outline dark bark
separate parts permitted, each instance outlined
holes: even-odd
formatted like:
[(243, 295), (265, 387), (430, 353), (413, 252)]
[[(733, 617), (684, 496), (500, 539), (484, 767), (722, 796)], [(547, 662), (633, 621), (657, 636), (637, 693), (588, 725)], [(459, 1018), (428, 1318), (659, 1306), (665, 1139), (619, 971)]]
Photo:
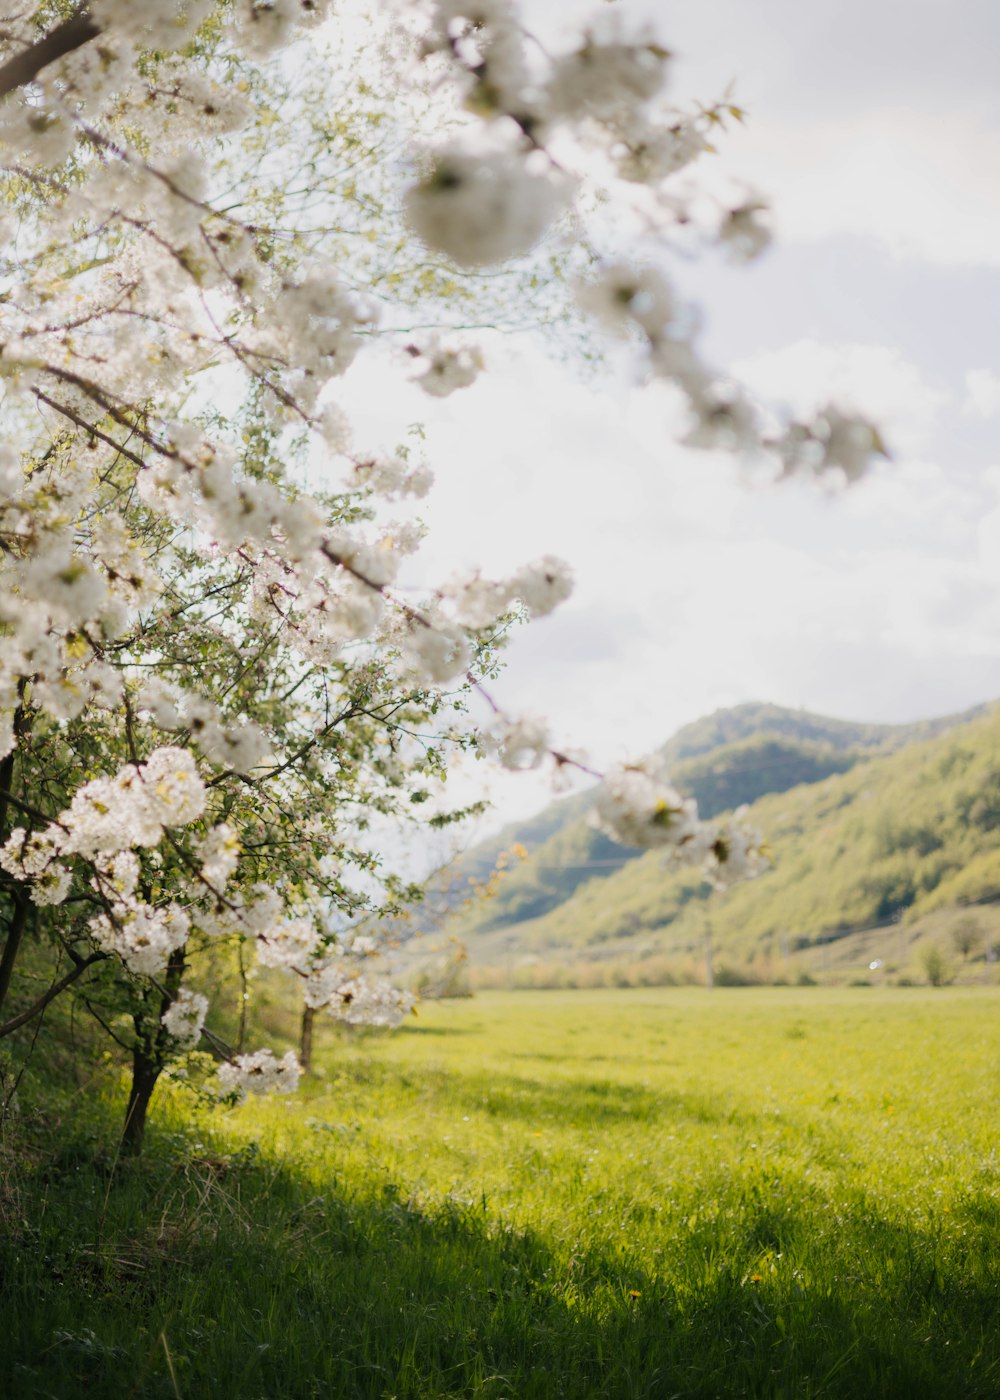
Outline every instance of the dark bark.
[[(11, 892), (13, 911), (0, 960), (0, 1008), (5, 1003), (9, 991), (14, 967), (20, 948), (28, 913), (28, 901), (22, 888), (14, 887)], [(6, 842), (9, 834), (8, 827), (11, 788), (13, 784), (15, 759), (21, 739), (30, 729), (30, 722), (25, 712), (23, 704), (19, 703), (13, 719), (14, 744), (0, 763), (0, 845)], [(19, 700), (23, 698), (25, 684), (23, 680), (19, 683)]]
[(10, 58), (0, 66), (0, 98), (33, 81), (44, 67), (97, 37), (102, 31), (85, 9), (80, 9), (72, 16), (35, 42)]
[(312, 1065), (315, 1012), (313, 1008), (306, 1006), (303, 1011), (301, 1028), (300, 1061), (302, 1068), (305, 1072), (311, 1071)]
[(122, 1151), (125, 1156), (138, 1157), (142, 1151), (148, 1108), (157, 1082), (163, 1068), (162, 1058), (155, 1053), (149, 1054), (143, 1044), (137, 1044), (133, 1051), (133, 1067), (132, 1080), (122, 1139)]
[(8, 836), (7, 823), (16, 752), (16, 743), (24, 723), (23, 709), (20, 705), (15, 713), (14, 724), (15, 745), (0, 763), (0, 843), (5, 842)]
[(20, 948), (28, 912), (28, 902), (21, 890), (13, 890), (12, 894), (13, 904), (13, 912), (0, 959), (0, 1007), (2, 1007), (8, 995), (15, 964)]
[(183, 950), (177, 950), (170, 956), (162, 986), (157, 984), (143, 995), (143, 1009), (133, 1016), (136, 1035), (133, 1051), (132, 1079), (122, 1138), (122, 1150), (125, 1155), (138, 1157), (142, 1151), (148, 1107), (157, 1082), (168, 1060), (168, 1038), (162, 1023), (163, 1016), (177, 996), (184, 975), (185, 963)]

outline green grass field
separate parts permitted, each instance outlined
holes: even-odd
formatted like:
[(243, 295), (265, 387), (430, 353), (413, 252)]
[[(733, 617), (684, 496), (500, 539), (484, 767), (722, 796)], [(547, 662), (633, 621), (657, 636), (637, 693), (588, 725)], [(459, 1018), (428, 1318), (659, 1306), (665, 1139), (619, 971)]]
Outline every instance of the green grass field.
[(41, 1125), (28, 1106), (4, 1155), (0, 1391), (4, 1397), (158, 1397), (204, 1400), (292, 1397), (523, 1400), (587, 1397), (995, 1397), (1000, 1394), (1000, 1165), (997, 1100), (1000, 1041), (999, 990), (807, 989), (501, 994), (425, 1007), (402, 1033), (347, 1039), (325, 1031), (318, 1076), (298, 1098), (209, 1113), (160, 1099), (143, 1162), (115, 1162), (113, 1106), (85, 1091), (69, 1100), (60, 1123)]

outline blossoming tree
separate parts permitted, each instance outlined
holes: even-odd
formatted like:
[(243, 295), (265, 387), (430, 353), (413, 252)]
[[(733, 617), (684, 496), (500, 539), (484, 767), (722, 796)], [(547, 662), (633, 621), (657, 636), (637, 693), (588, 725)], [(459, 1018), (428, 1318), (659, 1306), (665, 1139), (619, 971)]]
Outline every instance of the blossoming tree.
[[(125, 1143), (137, 1150), (158, 1074), (205, 1035), (219, 1057), (222, 1093), (294, 1086), (295, 1057), (233, 1052), (205, 1027), (209, 1001), (189, 980), (212, 947), (288, 972), (310, 1007), (354, 1020), (393, 1022), (407, 1009), (406, 996), (362, 973), (369, 940), (352, 937), (351, 925), (412, 897), (364, 838), (373, 821), (417, 811), (454, 752), (476, 742), (511, 769), (570, 763), (540, 723), (506, 716), (485, 695), (486, 732), (476, 737), (463, 721), (465, 700), (488, 679), (506, 620), (548, 613), (571, 592), (570, 568), (549, 556), (504, 578), (453, 578), (414, 602), (394, 587), (400, 562), (419, 546), (419, 528), (382, 521), (380, 503), (425, 493), (431, 472), (407, 456), (360, 453), (329, 390), (359, 355), (397, 341), (399, 368), (435, 397), (465, 388), (484, 368), (477, 345), (403, 330), (398, 308), (482, 268), (520, 266), (556, 228), (581, 270), (580, 310), (633, 343), (645, 374), (674, 383), (690, 409), (689, 444), (738, 450), (774, 463), (774, 473), (855, 479), (880, 445), (872, 426), (835, 409), (782, 428), (698, 356), (695, 320), (663, 270), (673, 240), (718, 242), (741, 260), (767, 243), (766, 209), (754, 197), (725, 208), (675, 180), (707, 151), (712, 130), (739, 113), (729, 104), (682, 113), (665, 101), (670, 56), (651, 36), (597, 27), (567, 51), (550, 55), (526, 33), (510, 0), (403, 0), (393, 5), (389, 54), (398, 81), (430, 114), (396, 204), (420, 247), (415, 279), (373, 281), (366, 261), (345, 256), (333, 207), (340, 149), (300, 105), (294, 133), (273, 100), (292, 63), (322, 72), (324, 26), (339, 23), (322, 0), (94, 0), (89, 4), (26, 4), (6, 21), (0, 70), (0, 177), (4, 209), (0, 357), (5, 432), (0, 457), (0, 907), (0, 1036), (36, 1020), (53, 998), (72, 988), (133, 1056)], [(755, 873), (759, 843), (739, 822), (705, 825), (654, 763), (640, 760), (606, 776), (595, 819), (613, 837), (704, 865), (720, 883)], [(51, 979), (43, 991), (6, 1006), (26, 937), (51, 948)], [(354, 211), (376, 241), (392, 211), (359, 202)], [(334, 488), (307, 492), (302, 467), (317, 462)]]

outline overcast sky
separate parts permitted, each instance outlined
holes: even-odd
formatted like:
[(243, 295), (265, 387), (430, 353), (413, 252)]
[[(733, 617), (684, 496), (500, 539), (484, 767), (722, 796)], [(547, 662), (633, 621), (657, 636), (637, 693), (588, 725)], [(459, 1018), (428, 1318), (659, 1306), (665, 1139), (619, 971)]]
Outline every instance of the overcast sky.
[[(621, 0), (616, 11), (652, 21), (674, 55), (674, 96), (712, 100), (732, 81), (750, 121), (726, 141), (718, 163), (770, 196), (779, 242), (755, 267), (735, 270), (712, 258), (678, 278), (705, 311), (704, 347), (712, 363), (731, 368), (762, 396), (798, 409), (839, 397), (876, 416), (893, 448), (893, 462), (837, 500), (801, 488), (751, 489), (731, 462), (677, 448), (669, 396), (614, 375), (595, 386), (529, 345), (489, 348), (494, 373), (429, 412), (426, 398), (396, 404), (400, 423), (423, 417), (439, 484), (425, 510), (433, 562), (507, 568), (545, 551), (569, 558), (579, 581), (572, 601), (517, 639), (498, 693), (512, 712), (547, 714), (560, 741), (581, 746), (601, 765), (660, 745), (679, 725), (721, 706), (757, 698), (863, 720), (901, 721), (948, 712), (1000, 696), (1000, 246), (1000, 5), (988, 0), (906, 0), (670, 0)], [(567, 0), (526, 0), (530, 26), (549, 34), (594, 10)], [(506, 815), (539, 806), (547, 794), (531, 779), (498, 791)], [(369, 430), (388, 427), (383, 410), (361, 410)]]

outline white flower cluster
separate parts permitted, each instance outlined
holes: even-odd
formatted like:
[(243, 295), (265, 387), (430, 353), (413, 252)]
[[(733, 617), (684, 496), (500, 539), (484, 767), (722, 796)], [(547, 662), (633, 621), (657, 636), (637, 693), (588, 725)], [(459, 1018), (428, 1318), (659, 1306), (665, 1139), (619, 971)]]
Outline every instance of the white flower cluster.
[(533, 618), (546, 616), (571, 595), (573, 584), (572, 570), (566, 562), (548, 554), (533, 563), (523, 566), (504, 580), (488, 580), (478, 573), (453, 580), (441, 590), (442, 602), (460, 626), (479, 629), (493, 625), (498, 617), (517, 602), (521, 602)]
[(127, 764), (114, 778), (97, 778), (79, 787), (68, 809), (59, 816), (56, 827), (66, 834), (56, 838), (62, 854), (73, 854), (92, 859), (136, 847), (154, 847), (159, 844), (165, 827), (184, 826), (196, 820), (204, 810), (207, 792), (189, 751), (171, 746), (154, 750), (143, 764)]
[(680, 847), (692, 840), (698, 828), (697, 805), (693, 799), (683, 798), (670, 783), (662, 760), (656, 757), (630, 764), (617, 766), (607, 773), (601, 786), (591, 820), (595, 826), (620, 844), (639, 848)]
[(763, 836), (758, 829), (748, 826), (745, 819), (747, 806), (738, 808), (729, 821), (718, 825), (715, 829), (705, 866), (706, 876), (717, 889), (725, 889), (736, 883), (755, 878), (769, 867), (769, 860), (764, 848)]
[(286, 920), (259, 933), (256, 942), (258, 960), (262, 965), (296, 971), (305, 976), (312, 972), (314, 959), (320, 940), (319, 933), (312, 919), (300, 917)]
[(208, 1001), (206, 997), (182, 987), (161, 1018), (163, 1026), (179, 1048), (193, 1048), (200, 1038), (208, 1010)]
[(437, 153), (427, 176), (409, 190), (406, 200), (406, 213), (415, 232), (429, 247), (445, 253), (460, 266), (476, 267), (499, 263), (530, 251), (570, 199), (571, 185), (540, 162), (509, 146), (487, 151), (471, 149), (457, 141)]
[(237, 889), (229, 891), (224, 902), (213, 900), (196, 911), (195, 922), (200, 932), (212, 938), (243, 937), (255, 939), (279, 923), (284, 916), (284, 901), (278, 891), (272, 887), (259, 882), (244, 890)]
[(216, 893), (222, 893), (238, 865), (240, 852), (240, 843), (235, 831), (225, 822), (210, 829), (199, 845), (198, 853), (203, 863), (200, 873), (203, 880), (209, 884)]
[(472, 384), (484, 368), (483, 354), (478, 347), (465, 345), (450, 345), (434, 333), (424, 344), (406, 347), (410, 354), (418, 362), (420, 371), (413, 379), (424, 392), (433, 397), (445, 397)]
[(361, 460), (355, 464), (354, 477), (359, 485), (370, 488), (375, 493), (388, 499), (407, 497), (422, 498), (427, 495), (433, 483), (433, 473), (424, 463), (413, 467), (405, 459), (398, 457)]
[(283, 286), (269, 310), (269, 317), (251, 343), (256, 354), (269, 356), (276, 362), (296, 365), (295, 389), (298, 402), (312, 409), (323, 383), (346, 372), (356, 357), (362, 345), (361, 332), (369, 331), (377, 325), (380, 313), (374, 301), (344, 287), (328, 267), (316, 267), (298, 281)]
[(580, 285), (577, 298), (580, 305), (614, 333), (622, 334), (634, 325), (652, 340), (660, 340), (674, 320), (677, 310), (675, 295), (667, 277), (657, 269), (619, 262), (612, 262), (605, 265), (594, 280)]
[(257, 931), (256, 942), (258, 962), (266, 966), (284, 969), (302, 978), (305, 1005), (314, 1010), (326, 1009), (334, 1018), (352, 1025), (396, 1026), (412, 1008), (414, 1000), (410, 994), (396, 988), (388, 980), (363, 975), (359, 969), (364, 962), (382, 951), (381, 942), (367, 934), (346, 935), (332, 947), (326, 946), (313, 920), (300, 916)]
[(270, 743), (258, 724), (243, 718), (237, 723), (226, 723), (215, 703), (205, 694), (183, 693), (177, 688), (157, 678), (145, 680), (135, 699), (140, 712), (147, 713), (159, 729), (170, 731), (187, 731), (208, 761), (246, 776), (271, 760)]
[[(73, 855), (108, 866), (109, 894), (132, 895), (137, 865), (127, 888), (119, 867), (107, 864), (110, 858), (133, 847), (158, 846), (165, 828), (190, 824), (203, 813), (206, 798), (204, 785), (188, 751), (170, 747), (154, 750), (144, 764), (127, 764), (114, 778), (96, 778), (78, 788), (69, 807), (46, 829), (30, 833), (19, 827), (13, 830), (0, 852), (0, 864), (10, 875), (30, 883), (30, 896), (37, 905), (61, 904), (69, 892), (72, 876), (62, 860)], [(163, 922), (149, 911), (143, 911), (140, 925), (133, 921), (125, 941), (131, 950), (133, 933), (142, 943), (146, 938), (144, 921)], [(112, 926), (102, 915), (101, 938), (113, 940)], [(168, 920), (162, 936), (169, 940), (176, 933), (177, 920)]]
[(619, 766), (607, 774), (601, 786), (590, 819), (592, 825), (621, 844), (644, 849), (661, 849), (670, 863), (702, 867), (705, 877), (718, 888), (757, 876), (769, 866), (760, 833), (745, 824), (745, 807), (723, 823), (700, 822), (695, 800), (683, 797), (670, 783), (662, 756), (655, 756), (637, 763)]
[(149, 47), (167, 51), (184, 46), (211, 12), (212, 0), (153, 0), (138, 6), (131, 0), (94, 0), (92, 11), (96, 22)]
[(569, 596), (573, 585), (572, 571), (566, 563), (551, 555), (522, 567), (506, 579), (488, 580), (478, 573), (453, 580), (440, 588), (436, 602), (418, 612), (411, 610), (390, 629), (386, 629), (385, 639), (400, 649), (405, 674), (432, 684), (443, 684), (468, 672), (473, 653), (470, 631), (488, 630), (514, 605), (520, 601), (532, 618), (545, 616)]
[(627, 130), (622, 132), (622, 142), (613, 150), (616, 172), (622, 180), (643, 185), (654, 185), (662, 182), (689, 165), (710, 149), (703, 118), (677, 114), (670, 122), (650, 123), (640, 120), (631, 122)]
[(738, 263), (754, 261), (771, 243), (772, 233), (769, 218), (769, 207), (763, 200), (749, 199), (727, 212), (719, 230), (719, 241), (728, 251), (732, 260)]
[(91, 934), (102, 949), (118, 956), (132, 973), (156, 977), (164, 971), (172, 954), (186, 943), (190, 929), (189, 915), (174, 902), (154, 907), (132, 897), (125, 897), (113, 904), (110, 912), (95, 917), (88, 923)]
[(57, 833), (50, 828), (41, 832), (29, 832), (23, 827), (14, 828), (0, 852), (0, 866), (15, 879), (29, 883), (29, 895), (37, 906), (60, 905), (68, 895), (72, 878), (70, 870), (56, 858), (61, 850)]
[(670, 54), (648, 34), (631, 41), (613, 33), (603, 39), (588, 33), (580, 49), (559, 58), (554, 64), (546, 95), (548, 108), (554, 116), (576, 118), (587, 116), (602, 121), (613, 122), (641, 109), (663, 89)]
[(301, 1068), (294, 1053), (290, 1051), (278, 1060), (269, 1048), (245, 1055), (240, 1055), (220, 1065), (217, 1076), (220, 1096), (233, 1097), (241, 1101), (250, 1093), (261, 1095), (269, 1093), (292, 1093), (297, 1089), (301, 1075)]
[(820, 411), (812, 423), (793, 423), (784, 434), (770, 443), (782, 461), (784, 474), (812, 476), (822, 479), (841, 477), (849, 483), (856, 482), (865, 474), (873, 455), (885, 455), (885, 449), (875, 425), (860, 415), (843, 411), (834, 405), (828, 405)]
[(480, 750), (487, 753), (496, 753), (503, 767), (516, 771), (532, 770), (539, 767), (553, 749), (549, 728), (545, 721), (537, 717), (522, 717), (516, 720), (503, 719), (493, 729), (482, 734), (479, 741)]
[(333, 1019), (352, 1026), (364, 1027), (396, 1028), (413, 1009), (416, 1000), (411, 993), (397, 988), (385, 979), (370, 979), (357, 974), (342, 980), (324, 1006)]

